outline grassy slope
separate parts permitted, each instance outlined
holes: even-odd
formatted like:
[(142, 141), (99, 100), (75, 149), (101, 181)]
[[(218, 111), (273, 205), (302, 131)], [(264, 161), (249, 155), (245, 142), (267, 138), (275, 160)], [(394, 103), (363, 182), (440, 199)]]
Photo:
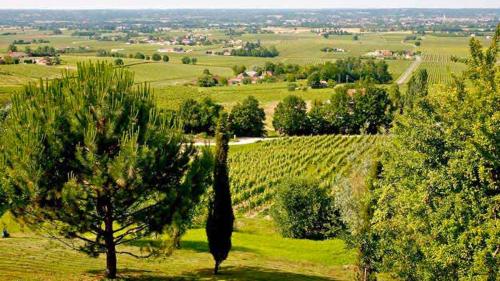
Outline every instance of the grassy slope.
[[(222, 274), (216, 278), (211, 275), (212, 262), (207, 246), (205, 234), (203, 229), (190, 230), (182, 240), (182, 250), (176, 250), (171, 257), (156, 259), (137, 259), (127, 256), (119, 256), (119, 274), (126, 280), (269, 280), (309, 280), (313, 281), (342, 280), (352, 280), (352, 266), (346, 266), (354, 262), (354, 252), (346, 249), (343, 241), (337, 239), (326, 241), (313, 241), (281, 238), (275, 231), (271, 221), (264, 219), (255, 219), (237, 218), (237, 230), (233, 236), (233, 249), (228, 260), (223, 265)], [(46, 281), (67, 280), (100, 280), (105, 264), (104, 257), (94, 259), (69, 249), (57, 242), (29, 233), (14, 232), (12, 238), (0, 240), (0, 251), (3, 255), (0, 259), (0, 280), (42, 280)], [(140, 242), (121, 248), (139, 253), (139, 246), (145, 243)], [(3, 220), (8, 220), (6, 215)]]

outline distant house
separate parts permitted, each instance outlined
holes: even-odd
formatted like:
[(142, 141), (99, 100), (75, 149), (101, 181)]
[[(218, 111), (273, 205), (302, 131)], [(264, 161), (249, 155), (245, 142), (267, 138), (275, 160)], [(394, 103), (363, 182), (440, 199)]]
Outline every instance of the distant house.
[[(347, 94), (349, 97), (353, 97), (355, 93), (356, 94), (358, 92), (358, 89), (349, 89), (347, 90)], [(364, 94), (365, 96), (366, 90), (365, 88), (364, 88), (360, 89), (359, 90), (363, 96)]]
[(238, 77), (234, 78), (228, 80), (228, 85), (239, 85), (241, 84), (243, 79)]
[(24, 52), (13, 52), (11, 51), (7, 54), (11, 57), (15, 59), (17, 58), (18, 59), (23, 58), (29, 56)]
[(246, 71), (245, 73), (248, 77), (253, 78), (254, 78), (258, 77), (258, 73), (255, 71)]

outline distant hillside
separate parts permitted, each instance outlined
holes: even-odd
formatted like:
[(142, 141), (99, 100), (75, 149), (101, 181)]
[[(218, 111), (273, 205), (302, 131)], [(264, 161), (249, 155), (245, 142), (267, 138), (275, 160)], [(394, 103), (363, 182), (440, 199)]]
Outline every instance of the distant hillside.
[(274, 187), (283, 180), (293, 177), (310, 177), (319, 179), (325, 185), (332, 185), (339, 179), (348, 174), (357, 165), (363, 161), (369, 159), (374, 155), (376, 146), (385, 137), (377, 136), (350, 136), (328, 135), (330, 136), (290, 137), (248, 145), (232, 146), (230, 150), (229, 160), (231, 183), (235, 209), (241, 212), (259, 213), (267, 209), (274, 193)]

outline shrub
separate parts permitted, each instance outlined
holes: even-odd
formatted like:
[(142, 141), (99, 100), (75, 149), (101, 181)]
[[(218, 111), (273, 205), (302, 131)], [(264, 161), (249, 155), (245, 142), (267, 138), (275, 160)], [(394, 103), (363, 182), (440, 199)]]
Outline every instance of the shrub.
[(125, 64), (124, 63), (123, 59), (119, 58), (118, 58), (114, 60), (114, 64), (117, 66), (121, 66)]
[(146, 59), (146, 57), (143, 53), (137, 52), (134, 57), (136, 59)]
[(285, 182), (278, 186), (274, 204), (271, 210), (271, 214), (280, 232), (284, 237), (293, 238), (301, 238), (319, 240), (330, 238), (336, 236), (343, 229), (343, 224), (340, 217), (340, 213), (335, 207), (333, 197), (330, 196), (325, 188), (320, 187), (317, 181), (302, 179)]
[(169, 62), (169, 56), (167, 55), (163, 55), (162, 58), (163, 62)]
[(191, 58), (186, 56), (184, 58), (183, 56), (181, 60), (183, 64), (190, 64), (191, 62)]

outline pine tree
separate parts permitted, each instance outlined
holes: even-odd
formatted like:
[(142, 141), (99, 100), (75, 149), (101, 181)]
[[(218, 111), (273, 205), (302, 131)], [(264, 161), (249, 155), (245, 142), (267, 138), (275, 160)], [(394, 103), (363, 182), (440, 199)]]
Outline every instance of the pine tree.
[(209, 204), (208, 217), (206, 226), (206, 230), (210, 252), (215, 260), (214, 274), (217, 274), (221, 263), (226, 259), (231, 248), (231, 237), (233, 229), (234, 217), (232, 207), (230, 189), (228, 166), (227, 166), (229, 134), (229, 127), (227, 114), (223, 113), (219, 119), (216, 131), (216, 149), (215, 154), (213, 196)]
[[(148, 85), (135, 87), (132, 73), (105, 63), (90, 64), (79, 64), (76, 73), (67, 73), (60, 79), (29, 86), (12, 98), (12, 108), (4, 123), (4, 131), (0, 138), (0, 184), (8, 200), (11, 212), (46, 234), (50, 234), (76, 249), (95, 257), (106, 253), (107, 261), (106, 277), (115, 279), (117, 270), (117, 254), (136, 254), (118, 251), (117, 246), (152, 234), (161, 234), (171, 225), (182, 225), (189, 220), (192, 209), (200, 202), (200, 198), (211, 181), (212, 157), (208, 150), (200, 152), (191, 142), (187, 141), (174, 119), (156, 108)], [(73, 243), (77, 238), (84, 243)]]

